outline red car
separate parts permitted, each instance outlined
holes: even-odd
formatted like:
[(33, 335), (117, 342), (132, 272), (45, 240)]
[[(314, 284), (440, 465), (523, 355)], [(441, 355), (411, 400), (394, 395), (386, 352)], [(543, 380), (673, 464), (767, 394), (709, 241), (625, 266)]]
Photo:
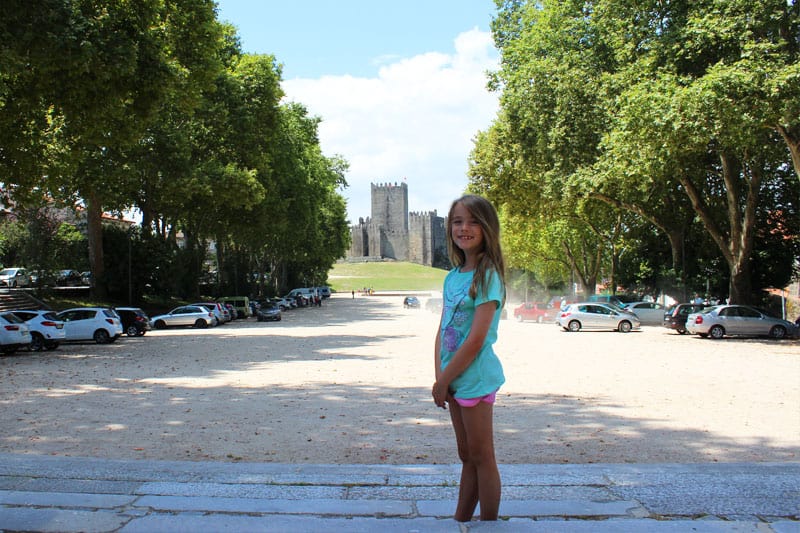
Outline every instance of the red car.
[(539, 323), (548, 322), (552, 322), (555, 318), (557, 309), (551, 307), (544, 303), (532, 303), (528, 302), (522, 304), (514, 310), (513, 314), (515, 319), (520, 322), (527, 321), (535, 321)]

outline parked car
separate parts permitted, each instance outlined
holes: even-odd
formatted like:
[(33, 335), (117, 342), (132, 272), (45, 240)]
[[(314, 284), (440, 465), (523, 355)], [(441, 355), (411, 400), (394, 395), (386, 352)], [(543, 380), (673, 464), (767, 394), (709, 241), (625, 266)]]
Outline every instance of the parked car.
[(275, 304), (279, 307), (282, 312), (291, 309), (295, 307), (291, 301), (285, 298), (281, 297), (272, 298), (268, 301)]
[(175, 326), (191, 326), (199, 328), (207, 328), (212, 326), (217, 322), (213, 312), (204, 307), (195, 305), (187, 305), (178, 307), (165, 314), (155, 316), (151, 319), (154, 329), (162, 329)]
[(280, 307), (275, 303), (267, 301), (260, 305), (256, 312), (256, 317), (258, 322), (267, 321), (278, 321), (282, 320), (282, 315)]
[(64, 322), (58, 319), (55, 312), (48, 310), (26, 310), (12, 310), (13, 314), (17, 316), (27, 324), (30, 330), (31, 337), (30, 348), (33, 351), (52, 350), (56, 349), (65, 338)]
[(702, 311), (706, 306), (705, 304), (683, 303), (671, 307), (665, 312), (662, 324), (666, 327), (674, 330), (681, 334), (687, 334), (686, 325), (687, 318), (690, 314)]
[(427, 300), (425, 306), (426, 310), (436, 313), (441, 313), (443, 304), (443, 299), (438, 297), (432, 297)]
[(4, 312), (0, 314), (0, 351), (5, 355), (10, 355), (14, 353), (19, 349), (30, 345), (32, 339), (29, 326), (20, 318), (11, 312)]
[(797, 325), (783, 319), (772, 317), (753, 307), (744, 305), (717, 305), (689, 315), (686, 322), (686, 329), (689, 333), (716, 339), (734, 335), (749, 336), (766, 336), (778, 339), (789, 337), (796, 337), (799, 333)]
[(626, 304), (624, 307), (638, 316), (642, 325), (662, 325), (664, 320), (664, 316), (666, 309), (663, 305), (655, 302), (640, 301)]
[(420, 308), (420, 302), (418, 298), (414, 296), (408, 296), (404, 298), (403, 303), (404, 308), (416, 308), (416, 309)]
[(538, 303), (526, 302), (514, 309), (513, 314), (515, 319), (520, 322), (527, 320), (542, 323), (546, 321), (551, 321), (554, 319), (556, 310), (543, 303)]
[(66, 269), (58, 272), (55, 281), (55, 285), (63, 287), (73, 287), (82, 286), (83, 282), (81, 274), (75, 270)]
[[(588, 301), (592, 303), (602, 303), (611, 304), (616, 307), (625, 308), (626, 303), (623, 299), (616, 295), (602, 295), (597, 294), (589, 296)], [(574, 303), (580, 303), (579, 301)]]
[(91, 271), (82, 271), (84, 272), (80, 272), (82, 284), (86, 286), (91, 286), (92, 284), (92, 275)]
[(5, 268), (0, 271), (0, 287), (8, 287), (12, 288), (17, 287), (26, 287), (32, 285), (31, 278), (25, 268), (13, 267), (11, 268)]
[(568, 331), (575, 332), (585, 329), (599, 329), (614, 330), (626, 333), (640, 328), (640, 320), (636, 315), (623, 309), (619, 309), (610, 303), (591, 302), (571, 303), (560, 312), (556, 322), (559, 326)]
[(220, 302), (220, 305), (222, 305), (222, 308), (228, 311), (228, 315), (230, 318), (229, 323), (230, 321), (231, 320), (235, 320), (239, 317), (239, 313), (236, 312), (236, 308), (228, 302)]
[(121, 320), (113, 309), (100, 307), (81, 307), (64, 310), (56, 314), (57, 318), (64, 322), (65, 341), (93, 340), (99, 344), (115, 342), (123, 333)]
[(230, 303), (236, 311), (236, 315), (232, 318), (237, 319), (247, 318), (252, 315), (250, 305), (249, 298), (245, 296), (232, 296), (230, 297), (223, 297), (217, 298), (217, 301), (221, 303)]
[[(190, 304), (191, 305), (204, 307), (213, 313), (216, 321), (214, 325), (218, 325), (223, 324), (231, 320), (230, 315), (230, 311), (219, 302), (198, 302)], [(226, 314), (228, 318), (226, 320)]]
[(122, 323), (123, 331), (129, 336), (144, 336), (147, 331), (151, 330), (151, 323), (149, 317), (142, 309), (134, 307), (117, 307), (115, 310), (119, 316)]
[(324, 299), (330, 298), (332, 292), (330, 287), (328, 286), (317, 287), (320, 296)]

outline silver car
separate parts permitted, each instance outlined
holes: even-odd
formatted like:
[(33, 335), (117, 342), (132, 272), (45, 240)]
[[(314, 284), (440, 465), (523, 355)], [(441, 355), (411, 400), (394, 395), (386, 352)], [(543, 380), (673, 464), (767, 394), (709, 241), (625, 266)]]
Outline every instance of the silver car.
[(640, 329), (640, 319), (634, 314), (609, 304), (596, 302), (580, 302), (567, 305), (558, 315), (556, 323), (565, 330), (575, 332), (585, 329), (591, 329), (614, 330), (625, 333)]
[(663, 323), (666, 310), (663, 305), (655, 302), (640, 301), (626, 304), (625, 308), (638, 316), (642, 324), (647, 325), (656, 325), (661, 326)]
[(206, 328), (215, 325), (217, 321), (212, 311), (204, 307), (195, 305), (188, 305), (178, 307), (165, 314), (155, 316), (151, 318), (152, 325), (156, 329), (162, 329), (173, 326), (191, 326), (199, 328)]
[(15, 267), (13, 268), (7, 268), (0, 270), (0, 286), (7, 287), (22, 287), (31, 285), (31, 278), (25, 269)]
[(788, 321), (770, 316), (755, 308), (743, 305), (719, 305), (687, 316), (686, 329), (689, 333), (717, 339), (732, 335), (751, 336), (766, 336), (777, 339), (798, 336), (798, 326)]

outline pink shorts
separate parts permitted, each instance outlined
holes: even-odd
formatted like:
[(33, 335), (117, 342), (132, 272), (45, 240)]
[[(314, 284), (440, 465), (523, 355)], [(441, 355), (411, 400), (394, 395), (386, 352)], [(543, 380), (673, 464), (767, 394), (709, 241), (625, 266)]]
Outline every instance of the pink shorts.
[(460, 406), (465, 407), (473, 407), (477, 405), (481, 402), (491, 404), (495, 403), (497, 391), (494, 392), (481, 397), (473, 398), (453, 398)]

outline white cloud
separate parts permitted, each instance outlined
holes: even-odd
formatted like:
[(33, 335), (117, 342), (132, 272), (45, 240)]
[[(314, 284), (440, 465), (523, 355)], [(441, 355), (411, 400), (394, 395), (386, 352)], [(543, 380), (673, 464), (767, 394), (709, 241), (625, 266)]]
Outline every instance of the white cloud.
[(497, 96), (486, 89), (486, 71), (497, 69), (498, 61), (490, 33), (474, 29), (456, 36), (453, 54), (432, 52), (383, 64), (375, 78), (360, 78), (349, 76), (327, 76), (317, 79), (297, 79), (284, 81), (283, 86), (289, 100), (303, 103), (311, 114), (322, 118), (319, 131), (322, 149), (328, 155), (341, 154), (351, 165), (346, 178), (350, 187), (342, 192), (348, 200), (348, 214), (351, 222), (370, 215), (370, 183), (408, 182), (410, 211), (437, 210), (444, 215), (452, 200), (462, 193), (467, 183), (468, 158), (474, 135), (489, 126), (497, 111)]

